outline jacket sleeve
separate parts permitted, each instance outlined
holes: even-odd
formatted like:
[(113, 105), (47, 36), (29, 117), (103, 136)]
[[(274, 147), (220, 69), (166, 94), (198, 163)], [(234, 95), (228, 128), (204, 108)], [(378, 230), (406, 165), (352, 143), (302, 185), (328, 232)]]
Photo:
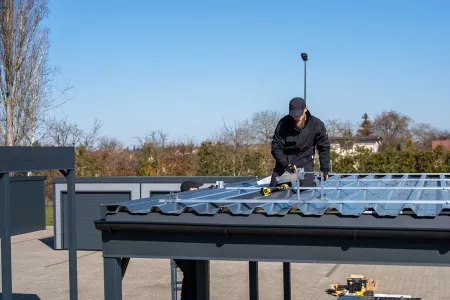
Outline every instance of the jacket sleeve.
[(329, 140), (327, 131), (323, 122), (319, 120), (319, 124), (318, 129), (315, 136), (315, 144), (316, 144), (319, 155), (320, 166), (320, 170), (323, 172), (329, 172), (330, 170), (330, 142)]
[(282, 137), (282, 128), (283, 122), (282, 124), (281, 119), (278, 123), (273, 136), (271, 147), (271, 153), (275, 160), (279, 163), (285, 168), (286, 168), (289, 163), (287, 158), (283, 151), (285, 144), (285, 140), (283, 135)]

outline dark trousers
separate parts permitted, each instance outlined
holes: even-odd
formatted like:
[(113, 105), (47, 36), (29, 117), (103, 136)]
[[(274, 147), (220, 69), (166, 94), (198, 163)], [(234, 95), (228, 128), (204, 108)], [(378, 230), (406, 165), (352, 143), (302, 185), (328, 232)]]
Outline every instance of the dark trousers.
[[(309, 174), (305, 174), (305, 179), (301, 180), (300, 181), (300, 187), (314, 187), (315, 185), (314, 174), (310, 173)], [(276, 177), (283, 175), (282, 174), (286, 171), (278, 166), (277, 165), (273, 172), (271, 179), (270, 186), (277, 186)], [(313, 172), (314, 170), (314, 163), (313, 161), (311, 162), (306, 164), (302, 166), (297, 166), (297, 168), (304, 168), (305, 173), (306, 172)]]
[(182, 289), (181, 294), (181, 300), (197, 300), (197, 295), (196, 272), (196, 260), (181, 260), (175, 259), (174, 261), (183, 273)]

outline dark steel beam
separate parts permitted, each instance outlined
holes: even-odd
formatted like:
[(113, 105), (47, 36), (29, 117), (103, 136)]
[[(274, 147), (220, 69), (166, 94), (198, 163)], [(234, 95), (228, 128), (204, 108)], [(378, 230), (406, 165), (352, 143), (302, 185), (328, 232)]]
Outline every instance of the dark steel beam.
[(1, 239), (1, 257), (2, 279), (2, 294), (3, 300), (12, 300), (12, 274), (11, 251), (11, 239), (10, 198), (9, 173), (0, 173), (0, 195), (1, 203), (0, 210), (3, 215), (0, 219), (4, 220), (0, 227), (1, 231), (0, 237)]
[(258, 276), (258, 262), (254, 261), (250, 261), (249, 264), (249, 290), (250, 300), (258, 300), (259, 298)]
[(68, 207), (69, 235), (69, 270), (70, 292), (70, 300), (76, 300), (78, 296), (77, 281), (77, 265), (76, 230), (76, 214), (75, 191), (75, 170), (69, 168), (66, 172), (67, 186)]
[(304, 236), (297, 238), (287, 238), (283, 236), (271, 235), (242, 235), (184, 234), (169, 234), (162, 232), (158, 234), (138, 234), (131, 232), (113, 232), (102, 231), (103, 249), (103, 254), (108, 257), (132, 257), (149, 258), (223, 260), (249, 261), (298, 262), (366, 264), (428, 265), (450, 265), (450, 242), (443, 240), (426, 240), (418, 238), (405, 240), (398, 238), (362, 238), (326, 236)]
[(50, 170), (73, 169), (75, 166), (75, 155), (73, 147), (14, 147), (0, 146), (0, 173), (11, 172), (21, 172), (45, 170)]
[(122, 292), (123, 266), (121, 258), (113, 258), (103, 257), (104, 269), (104, 300), (122, 300)]
[(197, 290), (197, 299), (200, 300), (209, 300), (210, 298), (210, 264), (208, 260), (197, 260), (196, 263), (196, 268)]
[(290, 263), (288, 262), (284, 262), (283, 265), (283, 286), (284, 296), (284, 300), (290, 300), (291, 298), (291, 280)]
[(241, 236), (242, 235), (258, 235), (269, 236), (273, 235), (282, 236), (308, 236), (312, 237), (325, 236), (329, 236), (354, 239), (359, 238), (398, 238), (403, 240), (422, 239), (433, 239), (450, 240), (450, 230), (445, 230), (429, 228), (420, 230), (416, 229), (399, 229), (395, 230), (371, 228), (364, 229), (348, 226), (348, 228), (326, 228), (290, 227), (280, 228), (267, 226), (263, 227), (226, 226), (222, 225), (213, 226), (211, 225), (204, 226), (198, 225), (187, 225), (181, 226), (157, 224), (122, 223), (110, 222), (96, 222), (97, 229), (126, 233), (131, 232), (151, 235), (163, 232), (167, 234), (204, 234), (227, 235)]

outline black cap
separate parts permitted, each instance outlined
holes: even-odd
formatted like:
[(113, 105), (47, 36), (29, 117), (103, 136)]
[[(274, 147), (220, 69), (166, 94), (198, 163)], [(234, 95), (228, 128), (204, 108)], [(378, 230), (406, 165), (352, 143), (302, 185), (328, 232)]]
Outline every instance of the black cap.
[(199, 188), (204, 185), (203, 184), (203, 183), (198, 182), (194, 181), (186, 181), (182, 183), (180, 188), (181, 192), (189, 191), (192, 188)]
[(306, 103), (304, 99), (299, 97), (296, 97), (291, 100), (289, 104), (289, 115), (293, 117), (297, 116), (301, 116), (304, 114), (304, 110), (306, 107)]

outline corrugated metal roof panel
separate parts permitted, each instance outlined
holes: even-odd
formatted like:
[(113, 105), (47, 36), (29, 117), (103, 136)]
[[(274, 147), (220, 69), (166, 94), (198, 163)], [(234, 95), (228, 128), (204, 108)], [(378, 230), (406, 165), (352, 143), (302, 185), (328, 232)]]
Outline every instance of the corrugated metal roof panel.
[(194, 212), (200, 215), (213, 215), (217, 213), (227, 213), (233, 215), (247, 215), (255, 213), (262, 213), (282, 216), (286, 214), (295, 212), (307, 215), (322, 215), (332, 209), (343, 215), (357, 216), (366, 213), (374, 212), (381, 216), (396, 216), (408, 211), (422, 217), (430, 217), (438, 215), (445, 209), (450, 209), (450, 174), (334, 174), (325, 182), (318, 181), (318, 186), (311, 188), (304, 187), (298, 196), (295, 181), (291, 189), (263, 196), (260, 191), (265, 185), (258, 185), (256, 180), (230, 184), (223, 188), (213, 189), (204, 189), (175, 194), (158, 196), (116, 204), (117, 211), (126, 211), (132, 214), (144, 214), (155, 212), (177, 215), (189, 212)]

